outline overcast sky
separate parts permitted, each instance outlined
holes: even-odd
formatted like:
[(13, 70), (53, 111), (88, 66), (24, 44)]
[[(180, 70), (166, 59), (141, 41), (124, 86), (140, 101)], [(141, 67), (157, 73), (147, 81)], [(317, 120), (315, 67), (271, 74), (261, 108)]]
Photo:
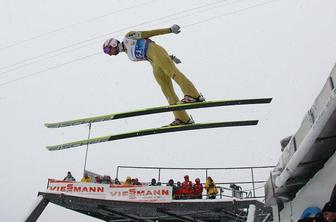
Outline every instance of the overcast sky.
[[(260, 119), (259, 125), (251, 127), (213, 129), (157, 135), (118, 141), (90, 146), (87, 169), (102, 174), (115, 175), (117, 165), (180, 167), (225, 167), (275, 165), (280, 155), (280, 140), (298, 130), (304, 116), (317, 96), (336, 61), (336, 0), (276, 0), (178, 1), (120, 0), (98, 1), (0, 0), (0, 108), (1, 138), (0, 173), (2, 178), (0, 194), (0, 217), (3, 222), (20, 221), (35, 200), (38, 191), (45, 191), (48, 178), (62, 179), (69, 169), (79, 181), (83, 170), (85, 147), (55, 152), (46, 151), (45, 146), (87, 138), (88, 129), (86, 125), (61, 129), (48, 129), (43, 126), (45, 122), (66, 120), (148, 107), (163, 105), (167, 103), (153, 76), (150, 64), (146, 62), (131, 62), (124, 53), (114, 58), (101, 54), (101, 44), (109, 37), (122, 38), (127, 31), (169, 27), (175, 23), (181, 26), (182, 33), (153, 37), (155, 41), (182, 60), (179, 69), (187, 75), (208, 100), (274, 97), (272, 104), (232, 107), (224, 107), (190, 111), (196, 122), (205, 122)], [(173, 119), (172, 114), (166, 113), (95, 124), (92, 128), (92, 136), (101, 136), (138, 129), (157, 127), (170, 123)], [(98, 221), (50, 204), (38, 221)], [(143, 172), (130, 175), (145, 181), (156, 175), (152, 172)], [(217, 174), (214, 179), (223, 182), (227, 179)], [(182, 179), (182, 175), (176, 175), (175, 180)], [(122, 179), (132, 172), (124, 172)], [(176, 88), (181, 98), (181, 91)]]

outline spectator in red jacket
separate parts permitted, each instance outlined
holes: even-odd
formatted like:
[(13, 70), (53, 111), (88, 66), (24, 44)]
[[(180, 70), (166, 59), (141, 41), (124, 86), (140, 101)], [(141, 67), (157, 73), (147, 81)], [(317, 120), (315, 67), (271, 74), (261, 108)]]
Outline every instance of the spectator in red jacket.
[(198, 178), (195, 179), (195, 184), (193, 186), (193, 190), (194, 198), (197, 199), (202, 199), (203, 187), (204, 186), (200, 183), (200, 179)]
[(189, 177), (190, 176), (186, 175), (184, 176), (184, 180), (182, 184), (182, 197), (183, 199), (187, 199), (191, 197), (193, 193), (193, 189), (192, 191), (193, 186), (191, 180), (190, 182)]

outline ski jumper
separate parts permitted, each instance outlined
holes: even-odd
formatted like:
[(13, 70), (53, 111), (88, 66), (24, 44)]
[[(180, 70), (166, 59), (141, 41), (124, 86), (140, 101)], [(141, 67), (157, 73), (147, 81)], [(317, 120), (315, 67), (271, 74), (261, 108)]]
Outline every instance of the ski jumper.
[[(180, 71), (177, 68), (169, 55), (166, 50), (148, 38), (153, 36), (171, 33), (171, 28), (167, 28), (163, 29), (160, 29), (148, 31), (132, 31), (127, 33), (122, 43), (125, 51), (131, 61), (142, 61), (146, 60), (149, 61), (153, 68), (154, 77), (160, 86), (162, 91), (170, 105), (176, 105), (179, 99), (174, 90), (173, 86), (172, 79), (178, 84), (184, 94), (196, 98), (198, 98), (200, 94), (199, 93), (191, 81)], [(190, 119), (186, 111), (182, 110), (183, 111), (173, 111), (175, 119), (179, 119), (184, 122), (188, 122)]]

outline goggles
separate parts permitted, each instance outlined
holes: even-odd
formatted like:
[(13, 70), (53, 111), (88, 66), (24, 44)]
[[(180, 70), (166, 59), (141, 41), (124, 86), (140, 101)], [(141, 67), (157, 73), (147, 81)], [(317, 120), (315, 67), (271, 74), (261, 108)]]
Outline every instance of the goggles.
[(112, 48), (117, 48), (118, 46), (119, 41), (115, 39), (111, 39), (104, 43), (105, 46), (103, 47), (104, 53), (109, 54), (111, 52)]
[(106, 54), (110, 53), (110, 52), (112, 48), (111, 46), (105, 46), (103, 49), (104, 53), (106, 53)]

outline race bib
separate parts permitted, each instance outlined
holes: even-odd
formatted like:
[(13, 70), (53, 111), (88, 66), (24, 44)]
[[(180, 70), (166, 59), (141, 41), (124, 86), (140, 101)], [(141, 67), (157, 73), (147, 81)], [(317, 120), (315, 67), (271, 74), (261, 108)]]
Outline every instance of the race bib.
[(145, 40), (137, 40), (135, 47), (135, 53), (134, 51), (135, 57), (138, 59), (142, 59), (140, 60), (146, 59), (146, 53), (148, 44), (147, 44)]

